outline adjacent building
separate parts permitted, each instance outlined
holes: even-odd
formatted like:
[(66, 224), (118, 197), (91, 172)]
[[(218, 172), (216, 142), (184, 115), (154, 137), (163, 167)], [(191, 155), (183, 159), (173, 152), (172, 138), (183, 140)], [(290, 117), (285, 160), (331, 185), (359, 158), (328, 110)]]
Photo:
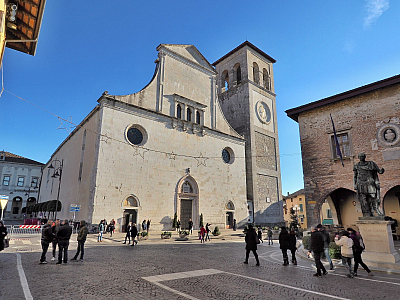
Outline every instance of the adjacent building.
[(296, 193), (289, 194), (289, 192), (287, 196), (283, 196), (283, 206), (284, 218), (286, 227), (289, 227), (291, 222), (291, 216), (292, 212), (297, 216), (299, 225), (303, 229), (307, 229), (307, 215), (305, 201), (305, 196), (304, 189), (300, 190), (295, 192)]
[(1, 67), (5, 47), (6, 47), (31, 55), (35, 55), (45, 6), (46, 0), (0, 0), (0, 65)]
[[(280, 195), (280, 179), (275, 100), (273, 90), (272, 59), (253, 45), (246, 42), (214, 64), (215, 69), (193, 45), (162, 44), (157, 47), (158, 55), (154, 76), (146, 87), (134, 94), (120, 96), (104, 93), (98, 100), (98, 104), (55, 151), (44, 168), (40, 191), (40, 202), (59, 199), (63, 205), (57, 216), (61, 218), (72, 218), (70, 207), (81, 206), (75, 217), (97, 224), (101, 219), (115, 219), (122, 230), (129, 221), (140, 223), (145, 219), (151, 219), (151, 229), (171, 230), (174, 214), (180, 220), (182, 228), (187, 228), (189, 220), (193, 220), (195, 228), (199, 227), (201, 213), (204, 221), (223, 228), (232, 226), (235, 218), (239, 226), (253, 220), (253, 208), (256, 222), (265, 223), (283, 219)], [(229, 96), (236, 93), (242, 96), (230, 104), (235, 113), (248, 115), (246, 119), (237, 120), (236, 115), (229, 115)], [(221, 75), (232, 77), (234, 65), (236, 80), (230, 79), (225, 87)], [(254, 63), (260, 65), (261, 69), (253, 71)], [(265, 68), (268, 72), (264, 77), (260, 76)], [(251, 76), (258, 78), (254, 83)]]
[[(381, 188), (381, 208), (386, 215), (400, 221), (400, 181), (399, 177), (400, 169), (400, 75), (382, 80), (286, 111), (288, 116), (299, 123), (301, 145), (308, 227), (321, 222), (320, 211), (326, 201), (329, 205), (334, 225), (353, 226), (362, 213), (353, 184), (353, 167), (358, 161), (358, 153), (365, 153), (367, 160), (372, 160), (385, 169), (385, 173), (379, 176)], [(343, 159), (343, 167), (335, 145), (331, 115), (334, 123)], [(400, 232), (397, 227), (397, 235)]]
[(0, 195), (8, 196), (9, 200), (6, 208), (4, 212), (3, 220), (23, 221), (25, 216), (23, 210), (23, 208), (37, 203), (38, 192), (43, 164), (39, 162), (8, 152), (2, 151), (0, 153), (0, 177), (1, 175)]

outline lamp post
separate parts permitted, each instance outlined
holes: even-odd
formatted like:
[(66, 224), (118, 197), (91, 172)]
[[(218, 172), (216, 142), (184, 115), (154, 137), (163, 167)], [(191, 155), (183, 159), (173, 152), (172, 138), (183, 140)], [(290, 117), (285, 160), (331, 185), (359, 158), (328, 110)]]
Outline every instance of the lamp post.
[[(35, 191), (38, 187), (38, 183), (36, 182), (32, 179), (30, 186), (29, 185), (28, 189), (24, 189), (25, 195), (26, 196), (27, 196), (26, 206), (25, 209), (28, 207), (28, 203), (30, 198), (30, 194), (31, 192), (35, 192)], [(23, 213), (24, 215), (24, 221), (25, 219), (25, 213)], [(30, 189), (33, 188), (33, 190)]]
[[(59, 198), (60, 189), (62, 174), (63, 164), (63, 160), (53, 159), (55, 160), (52, 160), (49, 167), (47, 168), (52, 169), (54, 169), (54, 172), (52, 176), (50, 177), (55, 178), (59, 177), (59, 183), (58, 188), (56, 205), (55, 212), (55, 219), (57, 219), (57, 214)], [(53, 161), (56, 166), (57, 162), (59, 165), (59, 167), (55, 168), (53, 165)]]

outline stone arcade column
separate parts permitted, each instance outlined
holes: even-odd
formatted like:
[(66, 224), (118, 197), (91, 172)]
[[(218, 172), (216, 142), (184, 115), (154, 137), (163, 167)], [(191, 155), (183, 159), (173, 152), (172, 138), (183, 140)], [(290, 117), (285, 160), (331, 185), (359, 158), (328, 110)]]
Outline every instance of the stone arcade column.
[(400, 255), (395, 251), (393, 239), (390, 224), (391, 226), (392, 221), (386, 221), (382, 218), (376, 217), (362, 217), (356, 222), (364, 241), (365, 246), (365, 250), (362, 255), (363, 260), (379, 264), (395, 264), (400, 262)]

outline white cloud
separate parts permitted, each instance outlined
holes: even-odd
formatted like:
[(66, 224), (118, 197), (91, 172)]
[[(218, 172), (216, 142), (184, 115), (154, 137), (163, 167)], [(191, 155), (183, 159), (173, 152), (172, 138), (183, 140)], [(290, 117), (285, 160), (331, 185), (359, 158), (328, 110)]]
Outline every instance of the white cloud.
[(366, 0), (367, 4), (366, 3), (367, 14), (366, 18), (364, 20), (364, 27), (368, 27), (369, 26), (382, 15), (384, 11), (386, 11), (389, 7), (389, 0)]

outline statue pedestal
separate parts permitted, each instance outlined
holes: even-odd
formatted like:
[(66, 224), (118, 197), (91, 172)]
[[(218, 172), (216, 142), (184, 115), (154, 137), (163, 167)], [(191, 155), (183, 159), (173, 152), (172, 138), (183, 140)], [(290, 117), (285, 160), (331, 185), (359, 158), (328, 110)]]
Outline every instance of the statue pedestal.
[(368, 218), (368, 220), (361, 218), (356, 223), (362, 236), (365, 245), (365, 249), (362, 255), (363, 260), (373, 262), (387, 264), (385, 263), (394, 264), (400, 262), (400, 255), (395, 251), (394, 246), (392, 234), (390, 225), (392, 222), (383, 220)]

